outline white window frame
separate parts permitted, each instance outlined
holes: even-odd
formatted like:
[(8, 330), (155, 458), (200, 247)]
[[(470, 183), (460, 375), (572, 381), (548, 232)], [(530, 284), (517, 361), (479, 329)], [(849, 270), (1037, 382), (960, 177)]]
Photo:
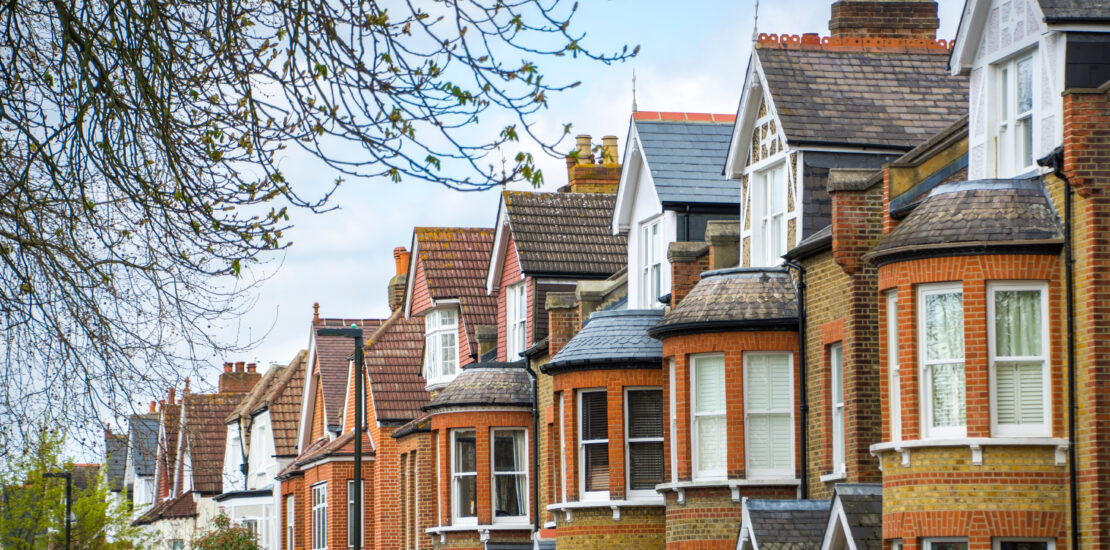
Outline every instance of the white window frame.
[[(932, 427), (932, 396), (933, 392), (931, 375), (929, 371), (931, 365), (927, 358), (926, 326), (927, 318), (926, 298), (930, 295), (957, 293), (961, 294), (962, 303), (966, 305), (966, 297), (961, 283), (933, 283), (919, 285), (917, 294), (918, 340), (917, 351), (919, 359), (920, 392), (919, 397), (920, 408), (922, 415), (920, 420), (923, 437), (927, 439), (956, 438), (966, 438), (966, 414), (963, 426), (954, 426)], [(966, 412), (966, 339), (963, 356), (965, 401), (964, 407)], [(965, 334), (966, 336), (966, 306), (962, 312)], [(946, 359), (934, 363), (952, 363), (957, 362)]]
[[(990, 406), (992, 435), (997, 436), (1028, 437), (1050, 437), (1052, 422), (1050, 369), (1050, 354), (1048, 284), (1044, 282), (1032, 281), (1006, 281), (987, 283), (987, 306), (988, 346), (990, 370)], [(1040, 356), (999, 358), (996, 353), (995, 294), (998, 290), (1009, 291), (1036, 291), (1040, 293), (1041, 320), (1040, 332), (1042, 352)], [(1042, 423), (1000, 424), (997, 419), (996, 366), (997, 361), (1038, 361), (1042, 362), (1042, 404), (1044, 415)]]
[[(450, 447), (451, 496), (450, 500), (452, 525), (476, 525), (478, 521), (477, 507), (474, 517), (460, 517), (458, 508), (459, 478), (473, 476), (475, 480), (475, 498), (477, 502), (477, 430), (473, 428), (451, 429)], [(457, 447), (456, 440), (460, 433), (470, 432), (474, 434), (475, 442), (475, 470), (471, 472), (456, 472), (456, 453)]]
[(327, 481), (311, 485), (312, 503), (312, 550), (327, 550)]
[[(1039, 98), (1039, 66), (1036, 46), (1021, 51), (991, 64), (990, 69), (991, 87), (990, 102), (993, 106), (991, 117), (993, 123), (990, 129), (990, 138), (993, 142), (996, 167), (996, 177), (1013, 177), (1036, 170), (1038, 129), (1036, 124)], [(1027, 60), (1030, 64), (1031, 92), (1031, 105), (1029, 111), (1017, 112), (1018, 75), (1018, 64)], [(1030, 127), (1030, 139), (1029, 164), (1025, 165), (1019, 160), (1025, 152), (1021, 150), (1020, 137), (1017, 131), (1018, 122), (1024, 120)], [(998, 96), (1004, 96), (1000, 101)]]
[(668, 376), (669, 382), (668, 391), (670, 448), (669, 459), (670, 457), (670, 479), (672, 483), (677, 482), (678, 459), (677, 436), (677, 416), (676, 393), (676, 367), (674, 358), (668, 359)]
[(1042, 542), (1047, 543), (1047, 550), (1055, 550), (1055, 539), (1042, 537), (993, 537), (991, 546), (992, 550), (1001, 550), (1001, 544), (1004, 542)]
[(890, 550), (902, 550), (903, 546), (903, 542), (902, 539), (892, 539), (890, 545)]
[(641, 224), (639, 239), (640, 259), (639, 263), (641, 294), (644, 308), (653, 309), (661, 308), (665, 305), (658, 300), (665, 292), (667, 274), (665, 268), (665, 259), (664, 216), (658, 216)]
[[(527, 523), (529, 519), (530, 494), (529, 464), (530, 466), (528, 431), (523, 428), (491, 428), (489, 451), (490, 455), (490, 501), (492, 522), (496, 524), (518, 524)], [(525, 458), (522, 471), (510, 472), (497, 472), (496, 467), (495, 452), (497, 432), (513, 432), (522, 434)], [(524, 498), (521, 505), (524, 514), (517, 516), (508, 516), (500, 517), (496, 516), (497, 500), (496, 480), (498, 476), (509, 476), (524, 476)]]
[(897, 291), (892, 291), (887, 294), (886, 304), (887, 308), (887, 326), (889, 387), (889, 416), (891, 423), (891, 441), (902, 441), (901, 382), (898, 326), (898, 298)]
[[(458, 326), (459, 316), (458, 309), (453, 307), (432, 310), (425, 314), (425, 347), (424, 374), (428, 385), (434, 385), (449, 382), (458, 374), (459, 352)], [(450, 335), (453, 340), (453, 345), (447, 345), (443, 337)], [(450, 361), (444, 361), (443, 356), (445, 351), (449, 352)], [(446, 323), (444, 318), (449, 313), (454, 320)]]
[[(631, 456), (631, 443), (664, 443), (663, 433), (665, 433), (665, 428), (659, 437), (645, 438), (632, 438), (629, 431), (630, 423), (628, 396), (630, 392), (641, 391), (658, 391), (660, 395), (660, 425), (662, 429), (664, 420), (662, 416), (664, 412), (662, 407), (663, 393), (663, 388), (658, 386), (630, 386), (623, 389), (624, 398), (623, 403), (624, 429), (625, 481), (626, 492), (629, 497), (653, 498), (659, 496), (654, 488), (635, 490), (631, 488), (631, 475), (632, 471)], [(665, 475), (660, 479), (660, 483), (665, 483)], [(663, 455), (664, 467), (668, 456)]]
[[(781, 255), (788, 251), (788, 187), (787, 166), (784, 160), (779, 160), (751, 173), (750, 178), (753, 190), (751, 198), (753, 214), (751, 227), (753, 259), (753, 266), (778, 266), (782, 261)], [(781, 192), (781, 211), (773, 212), (772, 207), (774, 203), (772, 199), (774, 192)], [(780, 224), (778, 244), (770, 242), (771, 228), (773, 224)], [(777, 178), (770, 177), (775, 174), (780, 174)]]
[[(794, 357), (792, 352), (759, 351), (759, 352), (743, 352), (744, 402), (744, 425), (749, 426), (749, 419), (752, 414), (789, 414), (790, 439), (789, 465), (776, 469), (760, 469), (752, 467), (749, 460), (745, 460), (746, 478), (751, 479), (795, 478), (796, 465), (796, 444), (794, 403), (796, 398), (795, 394)], [(751, 402), (748, 398), (749, 384), (749, 359), (760, 356), (785, 356), (787, 360), (788, 384), (790, 391), (790, 398), (785, 406), (773, 409), (761, 410), (754, 410), (749, 407)], [(751, 430), (745, 429), (745, 449), (750, 448), (749, 434)]]
[(285, 497), (286, 509), (286, 537), (287, 541), (285, 546), (287, 550), (295, 550), (295, 495), (291, 494)]
[(711, 353), (707, 354), (690, 355), (689, 359), (690, 365), (690, 413), (691, 417), (690, 428), (691, 455), (692, 459), (691, 467), (694, 480), (718, 480), (727, 478), (728, 450), (727, 438), (724, 447), (724, 468), (715, 470), (700, 470), (699, 465), (699, 442), (698, 431), (699, 417), (720, 417), (725, 419), (727, 432), (727, 404), (721, 409), (717, 411), (698, 413), (697, 408), (696, 372), (700, 361), (712, 359), (719, 359), (721, 363), (722, 378), (727, 381), (727, 370), (723, 353)]
[[(837, 342), (829, 345), (829, 361), (831, 372), (831, 385), (830, 389), (831, 405), (833, 473), (844, 473), (846, 469), (846, 428), (844, 379), (843, 342)], [(839, 415), (839, 425), (836, 421)]]
[(562, 479), (559, 480), (561, 488), (561, 502), (566, 502), (568, 497), (567, 482), (566, 476), (567, 472), (566, 463), (566, 445), (565, 416), (567, 413), (567, 391), (560, 392), (559, 427), (560, 463), (560, 471)]
[[(518, 360), (527, 347), (527, 289), (524, 281), (506, 286), (506, 360), (511, 361)], [(520, 310), (522, 306), (524, 310), (522, 315)]]
[[(354, 508), (354, 495), (352, 490), (354, 483), (354, 479), (347, 479), (347, 533), (346, 540), (347, 548), (355, 548), (351, 539), (353, 526), (351, 520)], [(363, 489), (360, 509), (363, 512), (359, 515), (362, 519), (363, 527), (360, 531), (361, 544), (360, 547), (365, 548), (366, 523), (365, 508), (365, 480), (360, 480)]]
[[(584, 410), (582, 403), (584, 394), (593, 393), (603, 393), (607, 396), (607, 388), (594, 388), (577, 390), (577, 405), (578, 458), (579, 466), (578, 471), (580, 500), (608, 500), (610, 491), (586, 491), (586, 445), (595, 444), (605, 444), (608, 451), (609, 438), (593, 440), (584, 440), (584, 423), (583, 418)], [(610, 462), (609, 467), (610, 477), (612, 474), (612, 465)]]
[(969, 538), (965, 537), (930, 537), (921, 539), (920, 550), (928, 550), (930, 544), (934, 543), (953, 542), (961, 542), (967, 545), (970, 550)]

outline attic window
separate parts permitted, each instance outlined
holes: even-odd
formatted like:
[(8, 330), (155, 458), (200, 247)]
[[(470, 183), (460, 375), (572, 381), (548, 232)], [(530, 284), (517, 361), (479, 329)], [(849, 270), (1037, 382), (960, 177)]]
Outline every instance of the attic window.
[(458, 330), (458, 315), (456, 309), (440, 309), (428, 313), (425, 317), (425, 329), (426, 333), (424, 371), (425, 377), (429, 385), (447, 382), (455, 376), (457, 370), (458, 356), (457, 334)]
[(1033, 169), (1034, 119), (1034, 73), (1035, 69), (1034, 56), (1028, 53), (1013, 57), (994, 66), (992, 99), (996, 107), (996, 124), (993, 137), (995, 150), (995, 177), (1014, 177)]

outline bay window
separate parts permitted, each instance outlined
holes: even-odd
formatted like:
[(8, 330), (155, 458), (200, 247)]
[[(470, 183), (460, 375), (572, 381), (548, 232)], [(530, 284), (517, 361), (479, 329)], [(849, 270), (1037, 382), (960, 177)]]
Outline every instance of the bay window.
[(655, 486), (663, 482), (664, 469), (662, 389), (628, 389), (625, 394), (626, 442), (628, 492), (629, 496), (655, 496)]
[(477, 522), (477, 471), (476, 462), (477, 450), (475, 429), (455, 430), (451, 431), (452, 441), (452, 457), (451, 461), (452, 489), (452, 516), (455, 524), (472, 524)]
[(579, 391), (579, 451), (581, 498), (608, 498), (609, 490), (609, 468), (607, 398), (606, 390)]
[(752, 266), (771, 266), (779, 264), (788, 247), (787, 242), (786, 212), (787, 196), (785, 164), (780, 163), (752, 174), (753, 190), (751, 197), (752, 225)]
[(887, 318), (888, 364), (890, 376), (889, 407), (889, 416), (891, 423), (891, 437), (893, 441), (901, 441), (901, 384), (898, 333), (898, 301), (896, 292), (890, 292), (887, 297)]
[(646, 223), (641, 227), (640, 242), (640, 268), (642, 303), (644, 308), (651, 308), (662, 307), (658, 299), (664, 292), (664, 277), (663, 260), (665, 256), (663, 232), (663, 221), (661, 217), (653, 222)]
[[(356, 524), (354, 520), (356, 495), (354, 480), (347, 480), (347, 516), (348, 520), (347, 539), (347, 548), (354, 548), (354, 532)], [(360, 533), (360, 548), (365, 547), (365, 525), (366, 521), (365, 512), (365, 492), (363, 492), (360, 508), (362, 512), (360, 517), (364, 526)], [(363, 480), (362, 487), (365, 487)]]
[(692, 402), (691, 407), (693, 414), (691, 433), (693, 454), (694, 479), (708, 479), (723, 478), (727, 475), (726, 458), (727, 449), (726, 436), (726, 399), (724, 367), (724, 355), (692, 356)]
[(286, 509), (286, 542), (285, 546), (287, 550), (294, 550), (295, 544), (295, 502), (294, 495), (289, 495), (285, 497)]
[(996, 107), (996, 126), (994, 130), (994, 136), (996, 152), (996, 177), (1014, 177), (1034, 168), (1033, 138), (1034, 106), (1034, 56), (1030, 53), (1025, 53), (995, 65), (993, 70), (994, 84), (993, 103)]
[(527, 470), (528, 466), (526, 440), (526, 432), (522, 429), (494, 429), (493, 436), (493, 522), (514, 520), (527, 522)]
[(988, 309), (992, 390), (992, 434), (1006, 436), (1050, 436), (1049, 376), (1047, 372), (1048, 328), (1046, 320), (1047, 304), (1047, 285), (1043, 283), (993, 283), (988, 288)]
[(841, 343), (836, 343), (829, 347), (829, 359), (831, 370), (831, 402), (833, 473), (845, 473), (845, 420), (844, 385), (843, 352)]
[(962, 287), (958, 284), (940, 284), (936, 285), (923, 285), (919, 289), (921, 376), (924, 388), (922, 397), (924, 433), (926, 437), (964, 437), (966, 433), (966, 409), (964, 363), (964, 328)]
[(425, 347), (424, 374), (428, 385), (448, 382), (456, 374), (458, 358), (457, 336), (458, 332), (458, 317), (456, 309), (441, 309), (432, 311), (425, 315)]
[(312, 486), (312, 548), (315, 550), (323, 550), (327, 548), (327, 486), (325, 482)]
[(788, 353), (760, 353), (744, 353), (744, 381), (745, 431), (747, 440), (746, 471), (748, 479), (783, 477), (794, 477), (793, 427), (792, 355)]
[(526, 287), (524, 281), (507, 287), (506, 288), (506, 360), (513, 361), (519, 359), (519, 354), (526, 350), (526, 326), (527, 310)]

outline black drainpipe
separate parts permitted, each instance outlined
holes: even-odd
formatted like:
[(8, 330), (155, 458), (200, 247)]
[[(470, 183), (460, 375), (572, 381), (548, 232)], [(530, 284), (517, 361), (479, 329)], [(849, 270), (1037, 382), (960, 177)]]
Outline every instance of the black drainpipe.
[(532, 400), (532, 435), (531, 439), (532, 447), (532, 482), (533, 542), (535, 540), (541, 524), (541, 518), (539, 512), (539, 470), (538, 465), (540, 461), (538, 454), (539, 450), (538, 441), (539, 436), (538, 425), (538, 382), (537, 375), (530, 365), (530, 357), (525, 356), (523, 360), (525, 369), (531, 378)]
[(806, 321), (805, 294), (806, 288), (804, 267), (789, 260), (784, 260), (784, 266), (797, 271), (797, 278), (792, 278), (798, 309), (799, 370), (801, 401), (800, 407), (801, 415), (801, 476), (799, 490), (801, 499), (808, 499), (808, 415), (809, 407), (808, 402), (806, 356)]
[(1073, 266), (1074, 260), (1072, 242), (1072, 187), (1063, 167), (1064, 161), (1062, 148), (1057, 148), (1048, 156), (1037, 161), (1040, 166), (1051, 167), (1054, 175), (1063, 181), (1065, 190), (1064, 207), (1064, 237), (1066, 301), (1066, 339), (1068, 372), (1068, 454), (1070, 493), (1071, 537), (1071, 549), (1079, 550), (1080, 531), (1079, 524), (1076, 437), (1076, 423), (1077, 405), (1075, 397), (1076, 389), (1074, 333), (1074, 285)]

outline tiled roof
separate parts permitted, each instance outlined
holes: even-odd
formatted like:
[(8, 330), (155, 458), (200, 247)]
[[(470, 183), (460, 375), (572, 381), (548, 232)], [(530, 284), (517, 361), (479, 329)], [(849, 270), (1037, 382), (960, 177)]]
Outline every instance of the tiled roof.
[(616, 195), (572, 193), (541, 193), (505, 191), (503, 197), (510, 228), (523, 271), (528, 274), (556, 274), (608, 276), (624, 267), (627, 261), (626, 235), (612, 235), (610, 227)]
[(428, 410), (445, 407), (495, 405), (508, 406), (518, 405), (523, 406), (532, 405), (531, 380), (524, 368), (524, 360), (511, 363), (473, 363), (463, 368), (461, 373), (435, 396), (424, 409)]
[(107, 467), (106, 476), (109, 486), (112, 491), (119, 491), (123, 489), (126, 470), (126, 460), (128, 439), (127, 435), (105, 432), (105, 450), (104, 463)]
[(162, 501), (158, 503), (134, 521), (134, 525), (142, 525), (149, 524), (164, 519), (176, 519), (196, 516), (196, 504), (193, 492), (190, 491), (182, 494), (172, 499)]
[(1110, 19), (1110, 0), (1038, 0), (1046, 20), (1051, 21), (1068, 21), (1072, 22), (1091, 21), (1105, 22)]
[[(297, 466), (305, 466), (317, 461), (336, 456), (354, 456), (354, 431), (348, 431), (331, 441), (324, 440), (321, 446), (312, 445), (307, 452), (301, 454), (294, 462)], [(364, 459), (370, 460), (376, 455), (368, 433), (364, 432), (362, 436), (362, 453)]]
[(181, 416), (181, 404), (164, 404), (162, 408), (162, 428), (165, 433), (165, 441), (155, 443), (159, 447), (164, 446), (164, 449), (158, 449), (158, 458), (160, 470), (172, 489), (178, 471), (177, 456)]
[(735, 119), (734, 115), (685, 114), (681, 117), (666, 117), (667, 113), (635, 113), (633, 123), (659, 199), (665, 204), (739, 204), (739, 180), (727, 179), (722, 175)]
[(564, 369), (597, 367), (602, 368), (610, 367), (615, 364), (633, 366), (650, 366), (661, 368), (662, 342), (648, 336), (647, 331), (658, 324), (663, 317), (663, 310), (659, 309), (644, 310), (615, 310), (594, 312), (588, 319), (584, 327), (546, 364), (541, 367), (545, 374)]
[(276, 455), (280, 457), (296, 456), (296, 440), (303, 393), (307, 360), (307, 351), (301, 350), (285, 368), (271, 390), (263, 399), (262, 404), (268, 406)]
[(193, 472), (193, 490), (201, 494), (218, 494), (222, 492), (222, 475), (226, 441), (227, 417), (246, 395), (241, 393), (221, 393), (219, 394), (188, 394), (183, 398), (184, 414), (184, 428)]
[(460, 300), (471, 346), (476, 348), (474, 326), (497, 323), (497, 298), (488, 294), (486, 290), (486, 277), (493, 245), (494, 230), (486, 228), (463, 228), (417, 227), (414, 231), (415, 246), (424, 271), (429, 294), (433, 300), (456, 298)]
[[(274, 385), (283, 368), (280, 366), (273, 366), (267, 370), (250, 391), (246, 393), (237, 406), (233, 409), (226, 420), (225, 418), (225, 423), (231, 423), (238, 420), (244, 422), (244, 430), (246, 427), (246, 423), (251, 416), (251, 412), (259, 408), (263, 398)], [(247, 435), (247, 443), (249, 446), (249, 431), (244, 431)]]
[(839, 500), (854, 546), (858, 550), (879, 550), (883, 549), (882, 524), (882, 484), (850, 484), (842, 483), (835, 486), (834, 500)]
[(422, 364), (424, 341), (423, 317), (404, 319), (402, 308), (398, 308), (387, 322), (368, 338), (364, 356), (373, 403), (378, 422), (403, 423), (422, 415), (422, 407), (428, 403), (428, 394), (425, 390), (426, 382), (422, 374)]
[[(355, 343), (351, 338), (339, 336), (315, 336), (316, 360), (319, 370), (319, 376), (324, 402), (324, 427), (341, 425), (340, 418), (345, 402), (349, 373), (349, 357), (353, 354)], [(364, 337), (382, 324), (379, 319), (320, 319), (313, 322), (313, 328), (348, 328), (354, 325), (363, 329)]]
[(316, 455), (322, 448), (330, 443), (329, 436), (322, 436), (308, 444), (302, 452), (289, 464), (285, 468), (281, 469), (275, 477), (280, 480), (290, 477), (297, 474), (304, 473), (300, 466), (302, 462)]
[(878, 263), (894, 255), (923, 254), (938, 250), (947, 250), (971, 247), (1051, 245), (1063, 243), (1063, 231), (1053, 206), (1045, 193), (1044, 184), (1038, 179), (1023, 180), (984, 180), (944, 184), (935, 188), (918, 206), (865, 257)]
[(129, 451), (132, 455), (132, 459), (136, 476), (141, 477), (153, 476), (155, 472), (156, 457), (158, 452), (159, 415), (155, 414), (148, 414), (144, 415), (134, 415), (129, 418)]
[(678, 332), (715, 328), (724, 329), (769, 329), (796, 328), (798, 313), (796, 298), (790, 274), (783, 268), (732, 268), (721, 270), (704, 272), (701, 279), (684, 299), (664, 317), (661, 323), (650, 331), (655, 337)]
[(414, 419), (399, 427), (391, 433), (391, 436), (396, 439), (400, 439), (408, 435), (420, 432), (430, 432), (430, 416), (424, 415)]
[(815, 550), (820, 548), (829, 514), (830, 502), (826, 500), (747, 500), (743, 502), (751, 524), (742, 527), (751, 531), (761, 550)]
[(755, 51), (789, 142), (881, 146), (910, 149), (966, 114), (968, 107), (968, 86), (966, 78), (950, 75), (947, 69), (947, 51), (911, 53), (903, 51), (842, 51), (830, 49), (757, 46)]

